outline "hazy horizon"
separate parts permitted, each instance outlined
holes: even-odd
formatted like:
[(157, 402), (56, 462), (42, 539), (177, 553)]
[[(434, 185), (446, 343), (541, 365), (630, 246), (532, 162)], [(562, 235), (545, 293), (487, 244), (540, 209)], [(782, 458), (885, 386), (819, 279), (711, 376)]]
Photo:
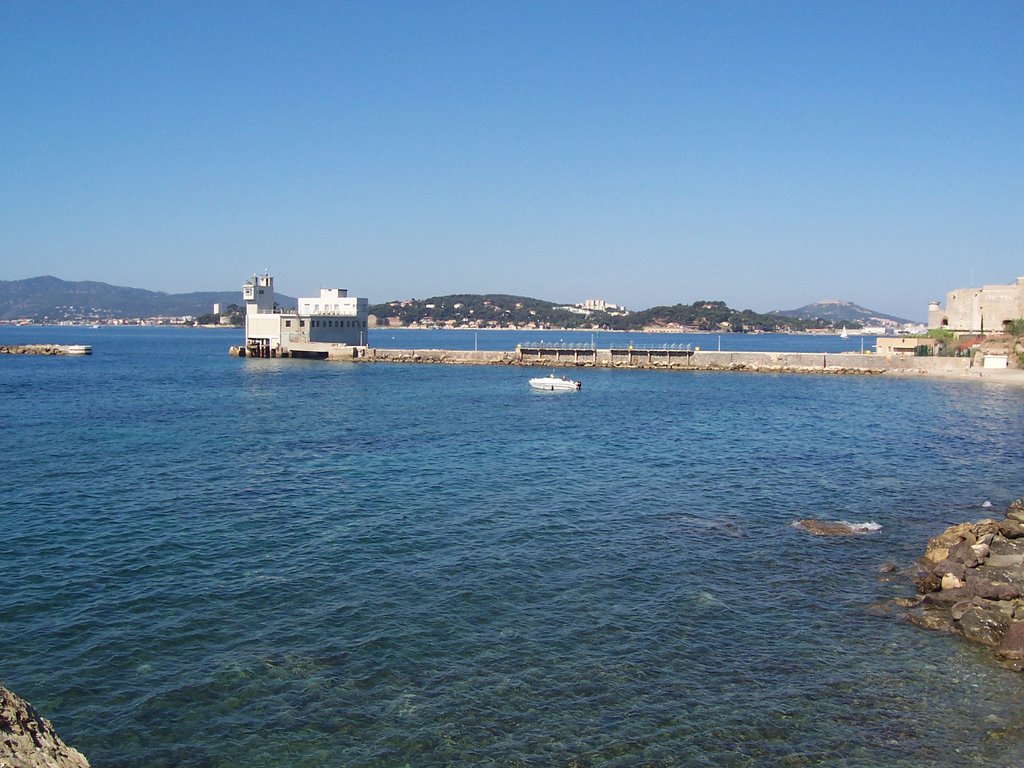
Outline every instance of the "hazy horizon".
[[(500, 290), (491, 290), (479, 292), (450, 290), (437, 293), (396, 296), (386, 298), (366, 297), (371, 305), (408, 300), (422, 300), (435, 297), (454, 295), (509, 295), (561, 304), (579, 304), (589, 299), (604, 298), (600, 296), (588, 296), (584, 298), (551, 297), (512, 293)], [(882, 314), (891, 315), (918, 322), (926, 322), (923, 318), (919, 319), (912, 316), (903, 316), (890, 312), (883, 308), (867, 306), (856, 301), (831, 298), (825, 298), (789, 307), (776, 307), (764, 310), (753, 310), (763, 314), (800, 309), (809, 305), (838, 303), (851, 304)], [(297, 291), (281, 288), (275, 274), (275, 295), (282, 295), (291, 297), (310, 296), (321, 287), (346, 287), (322, 285), (316, 288)], [(163, 291), (170, 294), (221, 293), (233, 293), (235, 289), (221, 288), (201, 288), (170, 292)], [(702, 301), (725, 301), (719, 297), (705, 296), (692, 299), (681, 299), (668, 302), (667, 307), (678, 304), (689, 305)], [(107, 280), (90, 280), (118, 288), (158, 291), (146, 286), (127, 285)], [(0, 282), (11, 282), (44, 278), (53, 278), (67, 282), (81, 282), (67, 280), (57, 275), (35, 275), (28, 278), (19, 278), (15, 280), (8, 280), (0, 278)], [(644, 306), (626, 306), (631, 311), (641, 311), (658, 305), (646, 305)], [(725, 302), (731, 309), (740, 310), (754, 309), (735, 305)], [(362, 295), (349, 289), (349, 295)], [(237, 291), (241, 302), (241, 285)]]

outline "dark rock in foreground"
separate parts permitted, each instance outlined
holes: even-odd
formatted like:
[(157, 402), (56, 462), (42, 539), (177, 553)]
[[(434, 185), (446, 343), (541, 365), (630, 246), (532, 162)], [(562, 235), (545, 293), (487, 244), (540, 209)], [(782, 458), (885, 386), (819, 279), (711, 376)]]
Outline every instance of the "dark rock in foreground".
[(952, 526), (929, 541), (924, 554), (917, 562), (914, 576), (918, 597), (907, 602), (907, 618), (917, 626), (954, 632), (968, 640), (990, 646), (999, 660), (1015, 670), (1024, 671), (1024, 524), (1024, 498), (1011, 503), (1004, 520), (984, 519)]
[(51, 723), (40, 715), (31, 705), (4, 687), (0, 686), (0, 768), (90, 768), (87, 759), (75, 749), (66, 745), (55, 732)]

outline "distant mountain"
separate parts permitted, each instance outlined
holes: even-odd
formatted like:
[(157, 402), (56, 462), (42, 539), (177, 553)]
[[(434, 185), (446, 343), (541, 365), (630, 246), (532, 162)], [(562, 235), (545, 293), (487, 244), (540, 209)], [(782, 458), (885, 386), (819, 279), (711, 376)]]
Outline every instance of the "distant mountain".
[(854, 323), (871, 326), (896, 324), (901, 325), (915, 322), (865, 308), (851, 302), (838, 300), (824, 300), (792, 310), (775, 310), (771, 313), (791, 317), (797, 317), (805, 320), (820, 319), (832, 324), (841, 323)]
[[(71, 320), (89, 320), (192, 316), (200, 316), (211, 312), (214, 302), (225, 306), (242, 303), (241, 290), (171, 294), (90, 281), (69, 282), (49, 275), (15, 281), (0, 281), (0, 320), (30, 319), (37, 322)], [(278, 294), (277, 299), (282, 306), (296, 306), (296, 299)]]

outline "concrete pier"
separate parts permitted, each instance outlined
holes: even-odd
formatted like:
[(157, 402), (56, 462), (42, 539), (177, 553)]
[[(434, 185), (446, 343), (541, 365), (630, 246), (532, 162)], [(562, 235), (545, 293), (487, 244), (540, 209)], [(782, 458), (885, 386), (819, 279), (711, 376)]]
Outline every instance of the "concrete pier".
[(572, 367), (593, 368), (658, 369), (685, 371), (731, 371), (851, 374), (915, 373), (920, 374), (961, 374), (967, 372), (971, 364), (970, 358), (881, 356), (873, 354), (841, 353), (730, 352), (702, 351), (687, 349), (645, 349), (628, 347), (604, 349), (555, 347), (519, 347), (512, 351), (409, 350), (367, 348), (349, 359), (358, 362), (424, 363), (443, 364), (505, 365), (556, 368)]

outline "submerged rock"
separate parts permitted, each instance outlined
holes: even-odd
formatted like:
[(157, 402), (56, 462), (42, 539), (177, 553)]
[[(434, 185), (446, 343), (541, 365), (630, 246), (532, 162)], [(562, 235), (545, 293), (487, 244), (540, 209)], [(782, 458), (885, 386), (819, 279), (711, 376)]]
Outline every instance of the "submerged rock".
[(89, 762), (80, 752), (64, 743), (56, 733), (51, 723), (40, 715), (32, 706), (12, 692), (0, 685), (0, 768), (89, 768)]
[(853, 523), (842, 520), (838, 521), (829, 521), (809, 519), (804, 519), (793, 522), (793, 527), (816, 536), (847, 536), (860, 535), (873, 532), (881, 529), (880, 525), (872, 522), (858, 523)]

